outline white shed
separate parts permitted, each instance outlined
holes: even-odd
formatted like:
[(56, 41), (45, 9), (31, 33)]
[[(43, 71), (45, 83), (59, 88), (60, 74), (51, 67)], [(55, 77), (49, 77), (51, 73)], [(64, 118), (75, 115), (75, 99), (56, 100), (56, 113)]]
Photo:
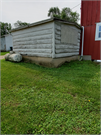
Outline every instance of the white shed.
[(1, 49), (0, 50), (3, 51), (9, 51), (13, 49), (13, 39), (11, 34), (5, 34), (7, 35), (3, 35), (1, 38)]
[(27, 61), (33, 62), (44, 66), (53, 67), (57, 67), (66, 61), (74, 60), (78, 59), (80, 44), (80, 40), (81, 26), (75, 23), (65, 21), (60, 19), (52, 18), (50, 19), (49, 19), (38, 22), (22, 27), (17, 28), (12, 30), (13, 42), (13, 50), (14, 52), (22, 54), (24, 60)]

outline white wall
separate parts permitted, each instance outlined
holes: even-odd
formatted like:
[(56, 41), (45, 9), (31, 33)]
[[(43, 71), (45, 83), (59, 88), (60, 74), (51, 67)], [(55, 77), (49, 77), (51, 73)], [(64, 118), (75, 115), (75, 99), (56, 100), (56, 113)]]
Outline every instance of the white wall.
[(81, 30), (75, 26), (72, 26), (67, 24), (56, 22), (55, 25), (55, 56), (56, 58), (61, 57), (65, 57), (79, 55), (80, 41), (80, 36)]
[(3, 51), (10, 51), (10, 47), (13, 47), (13, 39), (11, 35), (8, 34), (6, 35), (5, 36), (1, 38), (1, 43), (0, 50)]
[(70, 25), (65, 23), (66, 24), (59, 22), (46, 22), (48, 23), (37, 25), (38, 26), (33, 26), (29, 28), (27, 28), (20, 30), (14, 31), (12, 32), (13, 38), (13, 51), (16, 52), (17, 52), (23, 55), (31, 56), (48, 57), (56, 58), (61, 57), (65, 57), (79, 55), (80, 41), (80, 36), (81, 30), (75, 26)]
[(52, 57), (53, 35), (53, 22), (48, 22), (50, 23), (43, 24), (36, 26), (30, 28), (24, 29), (17, 31), (12, 32), (13, 38), (13, 50), (14, 52), (18, 52), (23, 55), (33, 56), (48, 57)]
[(6, 47), (6, 51), (10, 51), (10, 47), (13, 47), (13, 39), (11, 35), (6, 35), (8, 36), (5, 36)]

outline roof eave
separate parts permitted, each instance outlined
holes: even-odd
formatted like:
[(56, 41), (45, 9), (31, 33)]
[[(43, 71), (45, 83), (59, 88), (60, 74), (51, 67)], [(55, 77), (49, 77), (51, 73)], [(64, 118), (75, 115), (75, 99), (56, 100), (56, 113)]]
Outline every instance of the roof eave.
[(10, 30), (10, 32), (18, 31), (19, 30), (28, 28), (38, 25), (50, 22), (54, 20), (54, 18), (49, 18), (51, 19), (48, 19), (37, 22), (24, 26), (20, 27)]
[(82, 29), (82, 27), (76, 23), (67, 21), (62, 19), (56, 18), (53, 17), (53, 18), (48, 19), (37, 22), (30, 24), (29, 25), (20, 27), (10, 30), (10, 32), (18, 31), (19, 30), (28, 28), (38, 25), (46, 23), (53, 21), (58, 21), (68, 24), (74, 25), (79, 28)]

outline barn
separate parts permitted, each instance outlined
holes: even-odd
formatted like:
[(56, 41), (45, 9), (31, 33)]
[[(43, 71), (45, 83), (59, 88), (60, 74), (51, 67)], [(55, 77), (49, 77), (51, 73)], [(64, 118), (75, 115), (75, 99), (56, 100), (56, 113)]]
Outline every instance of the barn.
[(28, 61), (41, 65), (48, 67), (57, 67), (64, 63), (64, 62), (72, 60), (77, 60), (79, 55), (80, 43), (80, 38), (82, 27), (79, 25), (75, 23), (70, 22), (63, 20), (55, 18), (51, 18), (46, 20), (45, 20), (31, 24), (27, 26), (21, 27), (14, 29), (13, 28), (11, 32), (13, 37), (13, 51), (16, 53), (20, 53), (22, 56), (24, 61)]
[[(100, 48), (101, 34), (101, 7), (100, 9), (101, 5), (101, 1), (92, 1), (94, 0), (87, 1), (81, 0), (81, 26), (85, 27), (84, 28), (84, 36), (83, 47), (82, 45), (82, 41), (80, 45), (80, 50), (82, 49), (83, 49), (83, 58), (86, 60), (101, 60), (100, 54), (101, 50)], [(80, 51), (80, 55), (81, 55), (81, 51)]]

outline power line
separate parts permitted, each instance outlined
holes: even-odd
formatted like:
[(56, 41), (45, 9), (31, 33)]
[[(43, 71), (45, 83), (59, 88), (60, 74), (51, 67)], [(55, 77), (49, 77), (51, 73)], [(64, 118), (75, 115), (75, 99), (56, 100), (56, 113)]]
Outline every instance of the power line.
[(73, 9), (79, 5), (82, 3), (79, 4), (72, 8)]

